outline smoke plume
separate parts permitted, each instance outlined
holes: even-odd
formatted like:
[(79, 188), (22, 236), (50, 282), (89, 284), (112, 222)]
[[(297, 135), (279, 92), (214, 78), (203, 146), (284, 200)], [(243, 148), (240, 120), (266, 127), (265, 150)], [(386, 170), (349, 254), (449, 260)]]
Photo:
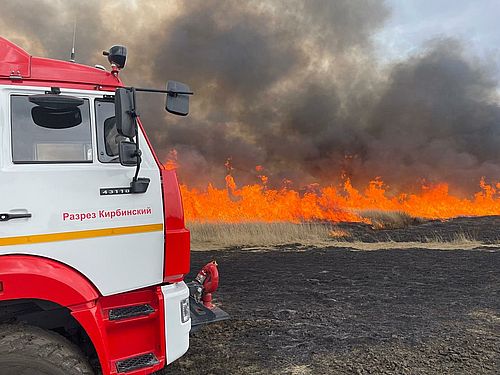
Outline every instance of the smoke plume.
[(272, 185), (279, 185), (284, 177), (292, 180), (297, 188), (310, 182), (337, 183), (343, 174), (360, 184), (380, 175), (394, 191), (416, 187), (422, 183), (448, 182), (464, 193), (474, 190), (481, 176), (500, 179), (500, 110), (494, 71), (468, 55), (459, 40), (442, 38), (429, 41), (425, 48), (404, 60), (384, 65), (377, 60), (372, 38), (390, 16), (390, 11), (382, 0), (251, 1), (221, 0), (97, 2), (55, 1), (7, 1), (2, 2), (1, 34), (19, 44), (32, 53), (67, 60), (71, 46), (73, 22), (77, 18), (77, 60), (87, 64), (105, 63), (100, 52), (113, 44), (123, 44), (129, 47), (129, 64), (121, 74), (129, 84), (162, 87), (168, 78), (188, 83), (195, 92), (189, 118), (176, 118), (163, 112), (163, 97), (143, 95), (140, 99), (140, 112), (154, 144), (164, 161), (172, 147), (178, 151), (181, 179), (191, 185), (204, 186), (209, 181), (223, 181), (225, 160), (231, 156), (238, 181), (256, 182), (255, 165), (263, 165)]

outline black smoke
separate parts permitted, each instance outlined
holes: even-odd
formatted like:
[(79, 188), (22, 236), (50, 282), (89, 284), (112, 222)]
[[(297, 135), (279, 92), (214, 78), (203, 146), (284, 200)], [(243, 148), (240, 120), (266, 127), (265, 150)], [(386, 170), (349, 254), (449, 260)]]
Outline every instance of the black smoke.
[(292, 179), (297, 188), (308, 182), (337, 183), (343, 173), (359, 185), (379, 175), (395, 190), (415, 188), (424, 180), (430, 183), (446, 181), (465, 193), (474, 190), (481, 176), (500, 179), (500, 109), (498, 102), (496, 72), (469, 56), (460, 41), (444, 37), (433, 40), (413, 56), (389, 65), (378, 62), (372, 38), (390, 16), (390, 11), (382, 0), (351, 1), (347, 0), (299, 0), (279, 1), (192, 0), (181, 2), (101, 2), (3, 1), (0, 22), (1, 34), (46, 56), (61, 58), (69, 56), (73, 19), (78, 20), (77, 55), (83, 63), (104, 64), (99, 52), (117, 42), (128, 45), (130, 53), (129, 64), (121, 74), (131, 84), (161, 87), (168, 78), (188, 82), (195, 92), (190, 117), (176, 118), (163, 113), (163, 98), (143, 95), (140, 99), (141, 114), (155, 145), (164, 161), (172, 148), (178, 150), (181, 180), (201, 187), (209, 180), (223, 184), (225, 159), (232, 157), (235, 175), (240, 182), (256, 182), (255, 164), (264, 165), (273, 185), (279, 185), (283, 178)]

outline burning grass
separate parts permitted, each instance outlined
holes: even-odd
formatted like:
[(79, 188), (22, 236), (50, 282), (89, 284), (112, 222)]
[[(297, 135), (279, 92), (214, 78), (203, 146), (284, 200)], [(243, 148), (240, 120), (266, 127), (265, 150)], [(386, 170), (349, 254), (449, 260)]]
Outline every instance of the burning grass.
[(328, 186), (323, 188), (316, 186), (300, 192), (286, 187), (279, 189), (271, 189), (264, 183), (238, 187), (232, 175), (226, 175), (226, 188), (218, 189), (210, 184), (205, 192), (190, 188), (185, 185), (181, 186), (186, 218), (191, 221), (224, 222), (234, 223), (249, 222), (291, 222), (295, 223), (325, 221), (334, 223), (343, 222), (362, 222), (369, 218), (376, 229), (393, 229), (410, 224), (418, 217), (428, 219), (445, 219), (462, 216), (477, 216), (500, 215), (500, 184), (487, 184), (483, 178), (480, 182), (480, 191), (475, 194), (473, 198), (460, 198), (449, 193), (449, 187), (445, 182), (431, 187), (423, 186), (419, 193), (401, 193), (393, 196), (387, 192), (382, 180), (371, 181), (365, 189), (359, 190), (353, 187), (348, 179), (339, 187)]

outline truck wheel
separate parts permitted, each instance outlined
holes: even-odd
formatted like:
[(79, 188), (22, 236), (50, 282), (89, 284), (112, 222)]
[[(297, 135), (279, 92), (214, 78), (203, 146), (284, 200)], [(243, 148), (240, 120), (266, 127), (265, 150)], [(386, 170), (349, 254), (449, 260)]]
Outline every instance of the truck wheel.
[(17, 324), (13, 325), (0, 325), (0, 374), (7, 375), (94, 375), (94, 372), (90, 365), (77, 346), (74, 345), (62, 336), (57, 334), (37, 327)]

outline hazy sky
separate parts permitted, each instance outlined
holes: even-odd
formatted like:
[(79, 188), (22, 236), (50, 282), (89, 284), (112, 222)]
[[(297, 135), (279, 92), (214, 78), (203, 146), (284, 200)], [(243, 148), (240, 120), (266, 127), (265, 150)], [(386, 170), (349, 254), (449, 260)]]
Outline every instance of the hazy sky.
[(462, 40), (472, 54), (497, 64), (497, 69), (500, 62), (500, 30), (499, 26), (500, 8), (500, 0), (386, 0), (386, 4), (392, 9), (392, 14), (376, 37), (378, 49), (378, 55), (383, 59), (398, 59), (419, 51), (422, 46), (426, 41), (435, 37), (447, 36), (456, 37)]

